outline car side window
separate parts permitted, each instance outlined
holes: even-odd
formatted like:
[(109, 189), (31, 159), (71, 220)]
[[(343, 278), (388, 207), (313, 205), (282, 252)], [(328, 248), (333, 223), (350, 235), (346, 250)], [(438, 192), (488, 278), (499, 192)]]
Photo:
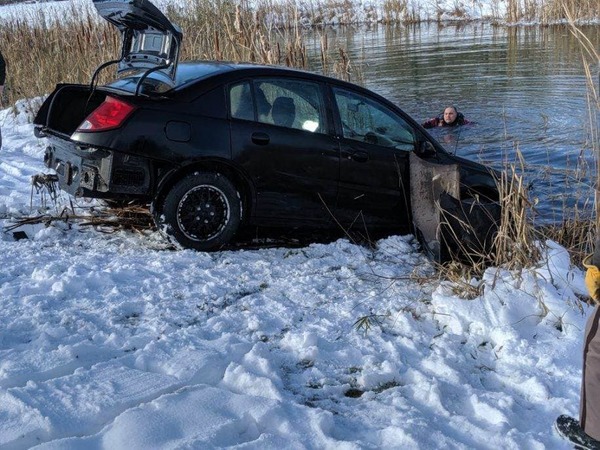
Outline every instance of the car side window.
[(324, 106), (320, 85), (316, 83), (295, 80), (267, 79), (255, 81), (255, 99), (257, 104), (258, 118), (259, 122), (311, 132), (326, 133)]
[(372, 99), (357, 93), (334, 87), (334, 94), (342, 126), (344, 138), (408, 151), (412, 151), (416, 142), (414, 130), (403, 118), (386, 106)]
[(271, 79), (263, 79), (252, 82), (246, 81), (232, 85), (229, 90), (229, 105), (232, 118), (259, 122), (289, 128), (319, 133), (327, 133), (325, 109), (322, 92), (318, 83), (295, 80)]

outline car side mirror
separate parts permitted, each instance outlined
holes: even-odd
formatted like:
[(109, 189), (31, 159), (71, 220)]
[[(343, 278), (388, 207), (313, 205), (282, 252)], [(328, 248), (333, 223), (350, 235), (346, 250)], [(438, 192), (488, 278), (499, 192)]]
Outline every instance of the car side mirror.
[(421, 157), (425, 157), (434, 156), (436, 153), (435, 147), (433, 145), (430, 141), (422, 141), (417, 144), (417, 147), (415, 153)]

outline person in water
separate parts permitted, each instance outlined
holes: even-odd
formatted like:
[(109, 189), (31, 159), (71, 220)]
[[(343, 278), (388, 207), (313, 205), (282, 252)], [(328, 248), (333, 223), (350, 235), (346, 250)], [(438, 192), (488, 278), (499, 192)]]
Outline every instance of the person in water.
[(449, 106), (445, 108), (443, 113), (438, 116), (428, 120), (421, 125), (425, 128), (446, 127), (454, 127), (464, 125), (472, 123), (463, 117), (465, 116), (460, 112), (458, 112), (457, 108), (453, 106)]

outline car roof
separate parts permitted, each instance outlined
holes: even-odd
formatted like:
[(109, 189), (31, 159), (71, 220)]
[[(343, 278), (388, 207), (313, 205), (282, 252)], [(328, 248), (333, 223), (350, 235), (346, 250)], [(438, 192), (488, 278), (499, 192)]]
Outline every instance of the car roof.
[[(346, 86), (356, 90), (370, 91), (358, 85), (338, 79), (306, 70), (284, 66), (245, 62), (220, 61), (208, 60), (197, 60), (193, 61), (183, 61), (179, 62), (178, 71), (196, 71), (207, 74), (206, 78), (214, 76), (219, 76), (226, 73), (237, 74), (239, 78), (261, 76), (284, 76), (292, 78), (296, 77)], [(238, 78), (236, 75), (232, 78)]]
[[(350, 82), (305, 70), (291, 67), (247, 62), (240, 62), (209, 60), (190, 60), (178, 62), (175, 86), (163, 91), (155, 91), (161, 95), (170, 93), (176, 95), (181, 94), (186, 96), (189, 89), (194, 90), (199, 84), (203, 86), (202, 90), (212, 88), (225, 83), (238, 82), (247, 79), (254, 79), (260, 77), (282, 77), (291, 79), (296, 78), (311, 81), (324, 83), (357, 92), (375, 98), (380, 102), (395, 109), (399, 107), (393, 102), (374, 91), (360, 85)], [(134, 76), (117, 80), (110, 84), (112, 88), (133, 92), (142, 73), (140, 72)], [(161, 83), (164, 79), (159, 72), (153, 72), (146, 80), (154, 79)]]
[(322, 76), (311, 72), (285, 66), (262, 64), (259, 63), (245, 62), (223, 61), (209, 60), (196, 60), (192, 61), (181, 61), (179, 65), (190, 66), (195, 66), (199, 67), (206, 66), (211, 66), (215, 68), (219, 68), (222, 72), (229, 71), (263, 71), (267, 73), (272, 72), (283, 72), (291, 74), (295, 73), (301, 76), (311, 75)]

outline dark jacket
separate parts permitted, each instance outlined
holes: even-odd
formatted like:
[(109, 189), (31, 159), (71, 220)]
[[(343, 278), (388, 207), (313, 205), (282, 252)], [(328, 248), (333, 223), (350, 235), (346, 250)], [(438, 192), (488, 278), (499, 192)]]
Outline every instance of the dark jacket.
[(471, 122), (464, 118), (464, 115), (458, 111), (456, 120), (450, 124), (446, 123), (443, 118), (443, 114), (434, 118), (428, 120), (421, 125), (425, 128), (434, 128), (439, 126), (444, 127), (454, 127), (471, 123)]
[(4, 85), (5, 84), (6, 74), (6, 64), (4, 59), (1, 53), (0, 54), (0, 85)]

